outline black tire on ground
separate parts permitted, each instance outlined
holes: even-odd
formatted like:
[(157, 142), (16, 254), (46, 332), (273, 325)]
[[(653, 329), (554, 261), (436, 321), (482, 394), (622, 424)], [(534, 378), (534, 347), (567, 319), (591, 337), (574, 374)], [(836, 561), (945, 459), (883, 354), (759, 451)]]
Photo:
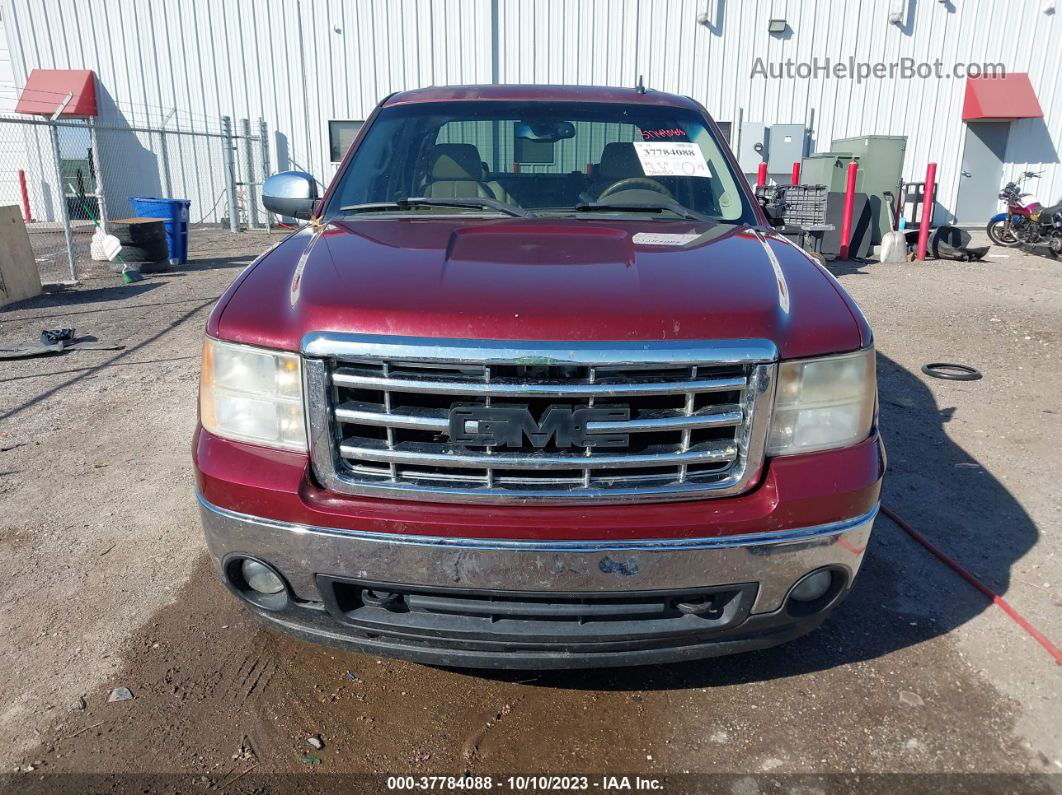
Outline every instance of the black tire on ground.
[(120, 260), (126, 263), (157, 262), (161, 260), (166, 260), (168, 256), (168, 251), (164, 241), (160, 243), (153, 243), (146, 246), (123, 245), (120, 254)]
[(113, 233), (123, 245), (130, 245), (140, 247), (146, 247), (153, 243), (160, 241), (165, 241), (165, 226), (163, 221), (149, 223), (115, 224)]
[(954, 363), (934, 362), (923, 365), (921, 369), (923, 373), (938, 379), (958, 381), (970, 381), (979, 380), (983, 377), (981, 372), (970, 366)]

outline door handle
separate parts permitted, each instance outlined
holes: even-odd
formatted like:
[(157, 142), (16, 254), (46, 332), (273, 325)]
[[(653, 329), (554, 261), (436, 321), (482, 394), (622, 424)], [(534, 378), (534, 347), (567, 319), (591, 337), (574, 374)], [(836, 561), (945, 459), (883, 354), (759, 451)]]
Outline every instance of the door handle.
[(968, 178), (972, 176), (971, 172), (964, 170), (961, 172), (963, 176)]

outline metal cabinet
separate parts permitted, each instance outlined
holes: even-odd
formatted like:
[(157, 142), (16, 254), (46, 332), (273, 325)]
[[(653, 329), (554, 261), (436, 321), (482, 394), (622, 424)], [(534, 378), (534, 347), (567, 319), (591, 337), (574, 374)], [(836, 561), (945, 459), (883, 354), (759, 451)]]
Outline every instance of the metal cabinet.
[(772, 174), (785, 174), (790, 173), (794, 163), (802, 162), (807, 150), (807, 131), (803, 124), (775, 124), (770, 127), (769, 137), (768, 172)]
[(838, 139), (832, 142), (831, 151), (839, 155), (846, 154), (858, 157), (859, 161), (860, 180), (857, 189), (869, 195), (874, 222), (872, 243), (880, 243), (883, 235), (891, 229), (888, 201), (895, 201), (895, 197), (902, 174), (907, 139), (903, 136), (870, 135)]

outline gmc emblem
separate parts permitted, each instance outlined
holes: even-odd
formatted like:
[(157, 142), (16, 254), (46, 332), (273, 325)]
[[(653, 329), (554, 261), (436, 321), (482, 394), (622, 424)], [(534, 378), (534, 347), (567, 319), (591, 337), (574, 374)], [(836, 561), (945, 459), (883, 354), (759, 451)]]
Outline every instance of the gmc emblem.
[(548, 407), (537, 423), (528, 406), (490, 406), (457, 404), (449, 411), (449, 434), (451, 442), (464, 445), (483, 445), (514, 448), (523, 447), (525, 437), (535, 448), (543, 448), (553, 439), (557, 447), (619, 447), (628, 445), (628, 434), (592, 432), (587, 429), (588, 422), (625, 421), (630, 419), (630, 407), (615, 406), (574, 408), (569, 405), (555, 405)]

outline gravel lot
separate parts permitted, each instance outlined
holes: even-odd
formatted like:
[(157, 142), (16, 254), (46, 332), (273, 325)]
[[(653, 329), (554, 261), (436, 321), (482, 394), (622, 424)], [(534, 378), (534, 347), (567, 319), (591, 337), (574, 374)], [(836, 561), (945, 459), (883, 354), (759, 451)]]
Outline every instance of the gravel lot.
[[(515, 772), (736, 773), (1054, 773), (1012, 781), (1014, 790), (1057, 789), (1062, 768), (1061, 668), (1007, 617), (882, 517), (855, 592), (824, 628), (779, 649), (688, 665), (586, 673), (483, 675), (334, 652), (264, 631), (217, 582), (205, 556), (194, 501), (190, 459), (200, 338), (209, 309), (242, 267), (271, 241), (263, 234), (199, 233), (193, 238), (193, 261), (183, 269), (126, 286), (100, 268), (78, 288), (0, 310), (0, 340), (34, 340), (42, 328), (67, 327), (127, 346), (122, 351), (83, 351), (47, 359), (0, 362), (0, 559), (6, 562), (0, 595), (0, 791), (79, 780), (38, 777), (42, 773), (100, 773), (117, 789), (124, 773), (188, 773), (222, 780), (224, 790), (259, 787), (266, 773), (306, 774), (287, 781), (329, 789), (323, 774), (345, 772), (510, 774)], [(883, 426), (890, 458), (884, 501), (1005, 596), (1055, 643), (1062, 643), (1062, 456), (1062, 400), (1062, 262), (996, 249), (985, 263), (835, 265), (834, 270), (865, 311), (876, 331)], [(984, 371), (984, 380), (964, 383), (927, 379), (918, 368), (933, 359), (968, 363)], [(129, 687), (134, 700), (108, 704), (109, 691)], [(319, 752), (306, 743), (312, 734), (324, 739)]]

